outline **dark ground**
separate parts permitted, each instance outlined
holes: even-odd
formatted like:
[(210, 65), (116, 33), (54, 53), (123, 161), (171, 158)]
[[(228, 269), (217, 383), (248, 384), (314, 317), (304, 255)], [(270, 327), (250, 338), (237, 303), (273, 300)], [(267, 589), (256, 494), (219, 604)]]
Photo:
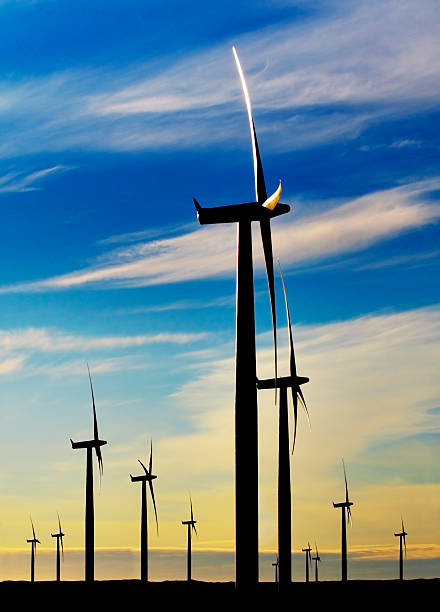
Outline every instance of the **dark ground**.
[(118, 610), (127, 611), (132, 610), (202, 610), (223, 609), (227, 612), (231, 609), (278, 610), (340, 610), (396, 610), (415, 609), (428, 606), (437, 609), (440, 595), (440, 578), (402, 581), (350, 581), (346, 583), (325, 581), (317, 583), (293, 583), (287, 592), (279, 594), (274, 583), (259, 583), (254, 592), (248, 594), (235, 592), (234, 583), (215, 583), (195, 581), (191, 583), (166, 581), (143, 584), (136, 580), (98, 581), (92, 584), (81, 582), (39, 582), (9, 581), (0, 583), (0, 593), (4, 608), (8, 610), (22, 609), (26, 607), (49, 610)]

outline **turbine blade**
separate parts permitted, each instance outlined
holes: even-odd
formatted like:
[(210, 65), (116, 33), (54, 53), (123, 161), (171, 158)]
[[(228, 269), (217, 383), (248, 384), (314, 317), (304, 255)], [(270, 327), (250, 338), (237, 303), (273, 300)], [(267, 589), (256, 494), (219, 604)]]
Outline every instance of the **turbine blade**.
[(99, 446), (96, 446), (95, 448), (98, 466), (99, 478), (100, 487), (101, 485), (103, 473), (103, 463), (101, 450)]
[(64, 555), (63, 540), (63, 536), (60, 536), (61, 552), (62, 559), (64, 562)]
[(150, 450), (149, 467), (149, 472), (151, 475), (152, 471), (152, 459), (153, 455), (152, 446), (152, 439), (151, 441)]
[(194, 519), (193, 512), (193, 508), (191, 496), (190, 497), (190, 507), (191, 521), (195, 520)]
[[(277, 331), (276, 312), (275, 291), (273, 255), (270, 220), (267, 219), (260, 222), (260, 227), (265, 263), (268, 286), (269, 292), (271, 312), (273, 333), (274, 349), (274, 357), (275, 383), (277, 379)], [(275, 384), (275, 401), (276, 403), (277, 392), (277, 388)]]
[(196, 535), (198, 535), (194, 522), (192, 525), (193, 531), (194, 531)]
[(343, 468), (344, 474), (345, 485), (346, 497), (346, 503), (350, 502), (349, 501), (349, 496), (347, 480), (345, 464), (343, 457), (342, 459)]
[(348, 517), (348, 523), (352, 525), (352, 515), (350, 506), (347, 507)]
[(310, 431), (311, 429), (311, 425), (310, 416), (308, 410), (303, 393), (300, 386), (297, 390), (298, 397), (302, 406), (303, 406), (308, 422), (309, 426)]
[(34, 525), (32, 519), (32, 517), (30, 517), (31, 525), (32, 527), (33, 537), (34, 541), (36, 538)]
[(87, 366), (92, 398), (93, 413), (94, 425), (94, 440), (98, 440), (99, 439), (98, 428), (97, 418), (94, 393), (91, 376), (89, 366), (87, 362)]
[(295, 446), (297, 433), (298, 407), (298, 397), (297, 393), (293, 387), (291, 388), (293, 407), (293, 429), (294, 429), (293, 433), (292, 454), (293, 454)]
[(138, 461), (141, 465), (144, 470), (146, 475), (149, 476), (150, 474), (147, 469), (143, 463), (139, 458)]
[[(403, 539), (404, 545), (405, 557), (407, 553), (406, 540), (406, 535), (403, 535)], [(403, 533), (405, 533), (404, 531)]]
[(279, 260), (277, 260), (280, 272), (284, 296), (286, 313), (288, 328), (289, 352), (290, 374), (293, 379), (297, 378), (296, 362), (295, 357), (294, 347), (290, 313), (287, 297), (286, 289), (282, 270), (281, 265)]
[(157, 511), (154, 493), (153, 485), (151, 479), (149, 482), (149, 486), (153, 504), (155, 515), (156, 525), (157, 535), (159, 534), (158, 521)]
[(232, 49), (237, 69), (241, 83), (246, 105), (249, 123), (251, 137), (253, 156), (254, 170), (255, 186), (256, 202), (263, 204), (267, 199), (267, 195), (262, 166), (254, 123), (249, 93), (239, 58), (235, 48), (233, 45)]
[(62, 533), (62, 529), (61, 526), (59, 513), (57, 513), (58, 520), (59, 526), (59, 533)]

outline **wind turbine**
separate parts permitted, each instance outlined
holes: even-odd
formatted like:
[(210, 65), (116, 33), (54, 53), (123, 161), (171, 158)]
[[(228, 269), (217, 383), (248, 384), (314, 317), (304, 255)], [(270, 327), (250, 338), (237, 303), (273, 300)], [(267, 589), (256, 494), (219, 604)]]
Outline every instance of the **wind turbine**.
[(191, 569), (191, 552), (192, 534), (192, 530), (197, 536), (197, 531), (195, 525), (198, 522), (194, 520), (192, 500), (190, 496), (190, 520), (182, 521), (182, 525), (187, 525), (187, 581), (190, 582), (192, 578)]
[(341, 581), (347, 581), (347, 546), (346, 527), (347, 519), (346, 514), (348, 514), (348, 522), (351, 522), (351, 511), (350, 506), (352, 506), (354, 502), (349, 501), (349, 496), (346, 473), (344, 460), (342, 459), (343, 468), (344, 472), (345, 486), (346, 498), (344, 502), (336, 503), (333, 502), (333, 508), (341, 508)]
[(158, 522), (156, 505), (152, 481), (158, 477), (152, 474), (152, 442), (151, 440), (149, 465), (148, 470), (139, 458), (138, 461), (144, 470), (145, 474), (140, 476), (130, 476), (132, 482), (142, 482), (141, 513), (141, 549), (140, 553), (141, 557), (141, 581), (148, 582), (148, 532), (147, 509), (147, 500), (146, 483), (148, 482), (154, 509), (156, 522), (156, 529), (158, 534)]
[(270, 296), (275, 355), (275, 379), (277, 375), (276, 342), (276, 318), (272, 245), (270, 223), (272, 218), (289, 212), (290, 206), (279, 203), (281, 195), (281, 183), (272, 196), (267, 197), (266, 188), (249, 95), (242, 68), (234, 46), (233, 53), (246, 104), (252, 144), (255, 185), (255, 201), (241, 204), (204, 208), (194, 198), (199, 224), (237, 223), (236, 314), (235, 419), (235, 489), (236, 511), (236, 585), (238, 589), (252, 587), (258, 582), (258, 425), (256, 378), (255, 321), (254, 302), (252, 239), (251, 225), (253, 221), (259, 221)]
[(315, 582), (317, 582), (319, 581), (318, 570), (318, 565), (321, 561), (321, 559), (319, 555), (316, 543), (315, 541), (316, 555), (316, 556), (311, 559), (314, 561), (315, 561)]
[(279, 569), (279, 559), (277, 554), (276, 561), (277, 562), (272, 563), (272, 565), (275, 569), (275, 583), (278, 584), (279, 580), (278, 567)]
[(309, 417), (304, 396), (300, 386), (308, 382), (310, 378), (300, 377), (297, 374), (291, 320), (285, 285), (281, 265), (279, 264), (284, 296), (288, 329), (289, 355), (290, 376), (263, 380), (257, 380), (257, 389), (280, 389), (279, 408), (278, 453), (278, 542), (279, 576), (280, 588), (290, 583), (292, 570), (291, 565), (291, 522), (292, 518), (291, 505), (290, 443), (289, 438), (288, 399), (288, 391), (290, 387), (292, 395), (294, 428), (292, 452), (296, 441), (298, 404), (298, 398)]
[(308, 543), (308, 547), (303, 549), (302, 548), (302, 552), (305, 552), (305, 578), (306, 582), (309, 582), (309, 570), (311, 563), (311, 550), (310, 543)]
[(61, 567), (60, 558), (60, 551), (63, 560), (64, 560), (63, 539), (65, 535), (62, 531), (59, 514), (58, 519), (59, 529), (58, 533), (52, 534), (50, 535), (56, 539), (57, 544), (56, 563), (56, 581), (59, 582), (60, 580), (60, 565)]
[(97, 459), (100, 482), (103, 474), (103, 467), (101, 447), (108, 442), (99, 439), (94, 392), (89, 368), (87, 364), (91, 393), (93, 410), (94, 430), (94, 439), (75, 443), (71, 438), (72, 449), (79, 449), (84, 448), (87, 450), (86, 459), (86, 492), (85, 515), (85, 580), (88, 582), (94, 582), (94, 500), (93, 477), (93, 470), (92, 451), (95, 449)]
[(403, 517), (401, 520), (402, 530), (400, 533), (396, 533), (394, 534), (395, 536), (400, 538), (399, 565), (399, 579), (403, 581), (403, 566), (404, 562), (403, 555), (403, 549), (402, 544), (403, 542), (405, 553), (405, 558), (406, 556), (406, 538), (407, 532), (405, 532), (403, 521)]
[(36, 549), (36, 545), (41, 543), (36, 537), (34, 525), (31, 517), (30, 516), (31, 526), (32, 526), (33, 538), (31, 539), (27, 539), (27, 543), (31, 543), (31, 560), (30, 581), (34, 583), (35, 577), (35, 565)]

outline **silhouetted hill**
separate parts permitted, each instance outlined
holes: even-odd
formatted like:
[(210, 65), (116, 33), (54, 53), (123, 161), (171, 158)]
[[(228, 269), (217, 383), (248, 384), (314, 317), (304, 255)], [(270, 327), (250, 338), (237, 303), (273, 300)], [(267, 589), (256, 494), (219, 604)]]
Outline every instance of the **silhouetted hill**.
[(260, 583), (253, 593), (236, 593), (232, 582), (215, 583), (194, 581), (190, 584), (183, 581), (167, 581), (144, 584), (137, 580), (99, 581), (92, 584), (81, 582), (39, 582), (9, 581), (0, 583), (0, 593), (4, 602), (11, 608), (26, 606), (60, 610), (120, 610), (124, 612), (134, 609), (156, 606), (160, 609), (175, 610), (206, 610), (224, 608), (243, 608), (252, 605), (254, 609), (272, 610), (276, 608), (289, 609), (306, 606), (313, 609), (322, 608), (331, 610), (343, 607), (375, 610), (406, 608), (413, 602), (420, 606), (427, 606), (429, 601), (437, 601), (440, 584), (440, 579), (420, 579), (403, 581), (350, 581), (346, 583), (325, 581), (317, 583), (293, 583), (285, 594), (278, 593), (275, 583)]

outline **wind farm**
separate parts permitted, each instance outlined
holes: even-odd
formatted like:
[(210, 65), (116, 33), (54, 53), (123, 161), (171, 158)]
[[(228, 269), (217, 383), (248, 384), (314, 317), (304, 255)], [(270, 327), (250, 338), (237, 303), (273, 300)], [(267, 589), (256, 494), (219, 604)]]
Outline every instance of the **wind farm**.
[(1, 8), (4, 25), (0, 117), (4, 130), (0, 160), (2, 259), (0, 349), (1, 460), (0, 587), (29, 606), (40, 598), (84, 605), (166, 604), (174, 598), (191, 607), (256, 599), (261, 606), (306, 605), (359, 600), (363, 592), (397, 606), (414, 596), (422, 600), (439, 585), (440, 542), (438, 532), (439, 382), (436, 370), (440, 344), (438, 223), (440, 219), (440, 181), (435, 163), (438, 85), (435, 11), (429, 0), (417, 11), (407, 3), (316, 4), (262, 3), (248, 8), (228, 2), (210, 11), (197, 0), (189, 10), (174, 2), (168, 7), (110, 3), (100, 21), (95, 0), (87, 11), (70, 3), (43, 3), (4, 3)]

